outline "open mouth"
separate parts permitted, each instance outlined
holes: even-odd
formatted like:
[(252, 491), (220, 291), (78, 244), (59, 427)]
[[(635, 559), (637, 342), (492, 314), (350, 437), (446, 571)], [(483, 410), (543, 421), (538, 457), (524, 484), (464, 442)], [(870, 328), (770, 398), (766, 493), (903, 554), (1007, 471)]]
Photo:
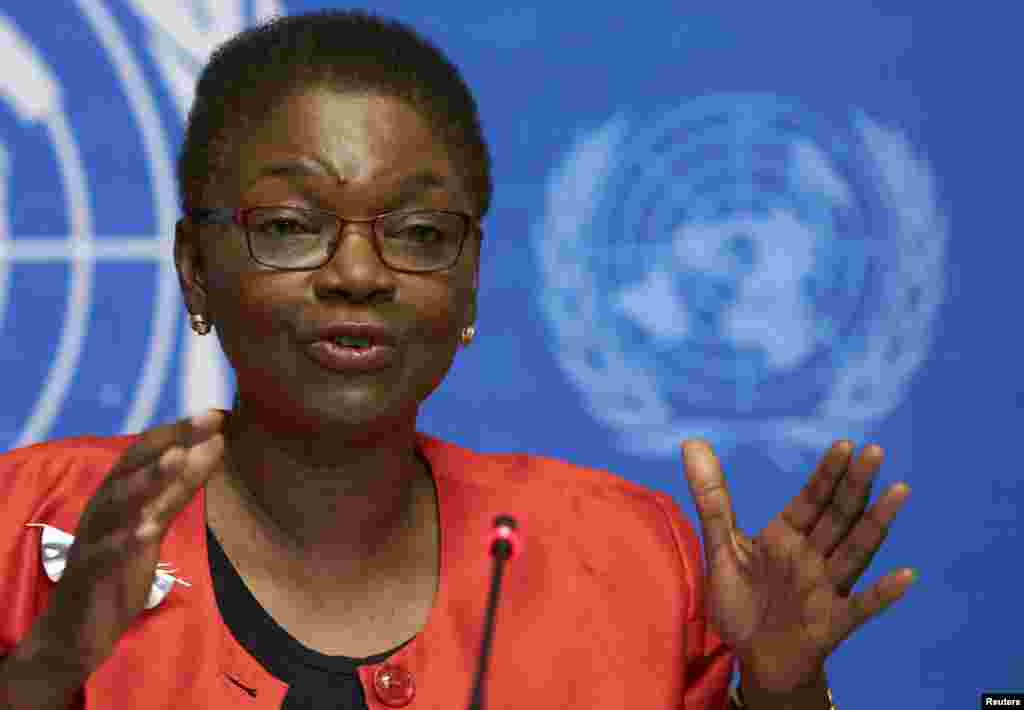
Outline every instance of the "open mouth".
[(347, 348), (358, 349), (362, 349), (369, 348), (372, 344), (369, 339), (352, 336), (339, 336), (329, 341), (335, 345)]
[(339, 336), (334, 338), (319, 340), (308, 345), (305, 350), (313, 359), (328, 369), (342, 371), (353, 371), (376, 370), (392, 366), (396, 362), (397, 352), (395, 347), (375, 342), (365, 337), (353, 336)]

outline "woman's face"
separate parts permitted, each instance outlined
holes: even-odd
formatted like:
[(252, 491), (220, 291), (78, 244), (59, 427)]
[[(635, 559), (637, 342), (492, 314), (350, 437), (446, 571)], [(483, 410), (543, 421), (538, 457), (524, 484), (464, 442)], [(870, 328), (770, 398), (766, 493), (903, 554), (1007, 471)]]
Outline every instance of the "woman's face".
[[(263, 416), (280, 417), (280, 424), (340, 424), (355, 428), (381, 426), (389, 420), (414, 418), (419, 404), (440, 384), (454, 359), (461, 329), (474, 322), (479, 240), (475, 231), (470, 232), (458, 262), (445, 272), (399, 273), (386, 266), (374, 251), (370, 224), (346, 224), (333, 260), (315, 271), (285, 272), (262, 266), (250, 259), (243, 230), (235, 225), (194, 226), (181, 222), (176, 253), (185, 298), (192, 312), (202, 313), (212, 323), (237, 377), (239, 392), (247, 410), (255, 403)], [(316, 89), (295, 96), (274, 109), (248, 134), (239, 138), (228, 178), (208, 192), (206, 207), (296, 206), (332, 211), (343, 217), (367, 217), (395, 209), (438, 209), (473, 213), (472, 205), (446, 149), (416, 110), (396, 98)], [(394, 356), (386, 368), (366, 371), (340, 371), (326, 367), (310, 357), (309, 346), (319, 328), (343, 321), (367, 321), (384, 325), (395, 339)]]

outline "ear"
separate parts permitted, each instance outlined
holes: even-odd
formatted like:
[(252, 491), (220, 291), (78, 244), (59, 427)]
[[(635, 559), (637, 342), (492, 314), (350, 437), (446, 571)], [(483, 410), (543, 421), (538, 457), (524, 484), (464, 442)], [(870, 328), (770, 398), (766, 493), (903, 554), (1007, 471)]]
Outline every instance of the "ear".
[(206, 282), (201, 252), (198, 245), (198, 229), (187, 216), (177, 221), (174, 246), (174, 256), (183, 298), (190, 314), (202, 313), (210, 318), (206, 311), (207, 301)]

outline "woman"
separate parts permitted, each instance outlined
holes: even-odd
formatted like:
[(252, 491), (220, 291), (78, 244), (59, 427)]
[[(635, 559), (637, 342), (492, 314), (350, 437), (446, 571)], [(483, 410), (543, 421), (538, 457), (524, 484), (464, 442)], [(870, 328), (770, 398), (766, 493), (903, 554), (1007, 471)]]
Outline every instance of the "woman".
[[(198, 336), (214, 330), (238, 377), (237, 405), (130, 437), (82, 438), (33, 446), (0, 456), (0, 651), (0, 700), (9, 708), (303, 708), (464, 707), (480, 645), (489, 561), (484, 539), (496, 514), (516, 510), (526, 551), (507, 570), (486, 695), (490, 707), (721, 708), (728, 702), (758, 708), (829, 708), (823, 660), (850, 632), (903, 595), (912, 578), (905, 572), (890, 574), (866, 592), (850, 594), (910, 489), (899, 483), (865, 513), (882, 450), (839, 441), (824, 457), (804, 491), (753, 541), (736, 529), (721, 469), (706, 443), (685, 442), (685, 472), (699, 512), (709, 575), (704, 576), (695, 532), (669, 497), (608, 474), (538, 457), (480, 455), (415, 431), (417, 412), (475, 333), (481, 226), (491, 198), (489, 159), (472, 97), (448, 60), (406, 27), (359, 13), (326, 12), (280, 20), (238, 36), (216, 53), (199, 82), (178, 171), (185, 216), (178, 226), (175, 254), (183, 295)], [(725, 697), (734, 661), (739, 660), (741, 696)]]

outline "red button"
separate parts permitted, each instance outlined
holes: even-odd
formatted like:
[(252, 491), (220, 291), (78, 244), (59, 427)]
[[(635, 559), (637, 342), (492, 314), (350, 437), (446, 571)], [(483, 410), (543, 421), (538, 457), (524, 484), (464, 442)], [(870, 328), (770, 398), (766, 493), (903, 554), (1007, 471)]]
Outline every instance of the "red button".
[(415, 687), (412, 674), (400, 666), (392, 665), (383, 665), (377, 669), (374, 675), (374, 689), (379, 700), (384, 704), (390, 707), (403, 707), (411, 701), (415, 694)]

